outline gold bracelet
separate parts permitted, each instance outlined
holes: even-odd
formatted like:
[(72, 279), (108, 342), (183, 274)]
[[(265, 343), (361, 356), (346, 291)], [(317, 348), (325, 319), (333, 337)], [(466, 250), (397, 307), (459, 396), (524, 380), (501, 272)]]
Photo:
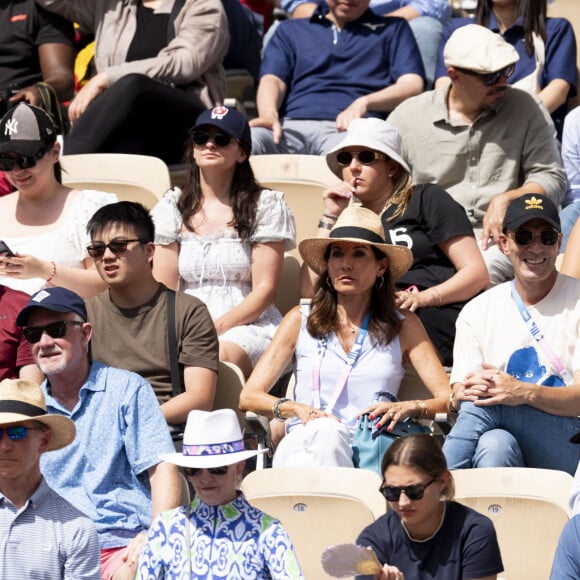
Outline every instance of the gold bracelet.
[(425, 402), (421, 400), (415, 400), (414, 402), (416, 403), (419, 408), (419, 415), (415, 418), (419, 421), (427, 417), (428, 410)]
[(451, 414), (456, 414), (458, 413), (458, 409), (454, 406), (454, 402), (455, 392), (452, 390), (449, 397), (447, 406), (448, 410)]

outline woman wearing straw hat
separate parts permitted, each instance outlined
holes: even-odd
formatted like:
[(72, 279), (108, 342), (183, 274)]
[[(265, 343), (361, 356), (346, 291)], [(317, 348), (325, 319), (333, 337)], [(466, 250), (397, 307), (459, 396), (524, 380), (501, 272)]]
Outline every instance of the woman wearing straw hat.
[[(358, 207), (351, 207), (344, 210), (327, 238), (304, 239), (298, 247), (305, 262), (319, 277), (310, 307), (296, 307), (285, 316), (271, 344), (247, 382), (240, 396), (240, 407), (287, 421), (286, 433), (274, 456), (274, 466), (289, 465), (352, 466), (351, 436), (355, 429), (357, 416), (366, 411), (381, 418), (378, 425), (390, 427), (406, 417), (426, 418), (444, 410), (449, 391), (448, 380), (433, 348), (417, 316), (410, 311), (402, 315), (396, 310), (393, 282), (407, 270), (413, 258), (407, 248), (385, 243), (380, 218), (373, 211)], [(403, 374), (405, 360), (412, 363), (434, 398), (424, 401), (397, 401), (396, 397)], [(269, 394), (269, 390), (294, 356), (296, 383), (293, 401), (285, 398), (278, 399)], [(374, 394), (379, 392), (388, 400), (371, 404)]]
[[(329, 230), (345, 207), (355, 195), (362, 205), (381, 216), (387, 239), (392, 243), (408, 247), (413, 252), (413, 261), (408, 271), (400, 277), (396, 284), (398, 290), (396, 303), (399, 308), (416, 312), (435, 346), (444, 365), (451, 366), (456, 319), (463, 305), (485, 287), (489, 280), (488, 273), (464, 209), (445, 190), (434, 184), (413, 186), (409, 167), (400, 154), (400, 137), (396, 130), (381, 119), (356, 119), (350, 124), (345, 137), (326, 157), (328, 166), (343, 182), (328, 189), (323, 193), (325, 211), (319, 226), (319, 237), (327, 237)], [(312, 296), (314, 274), (304, 267), (301, 279), (301, 296)]]
[(265, 451), (245, 450), (241, 429), (235, 412), (229, 408), (211, 412), (194, 410), (189, 413), (184, 435), (182, 452), (162, 455), (161, 459), (182, 467), (194, 490), (196, 496), (192, 503), (160, 514), (151, 525), (138, 568), (138, 578), (145, 580), (165, 578), (227, 578), (231, 580), (277, 579), (282, 580), (302, 580), (303, 576), (287, 533), (279, 521), (251, 506), (237, 488), (243, 472), (246, 460)]

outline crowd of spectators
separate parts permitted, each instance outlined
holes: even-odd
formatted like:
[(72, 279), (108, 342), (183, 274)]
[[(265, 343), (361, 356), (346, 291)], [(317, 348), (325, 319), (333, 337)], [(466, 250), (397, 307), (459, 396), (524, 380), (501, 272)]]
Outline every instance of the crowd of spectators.
[[(99, 540), (102, 577), (120, 580), (187, 564), (167, 561), (168, 543), (205, 540), (181, 534), (181, 518), (200, 526), (231, 517), (232, 508), (251, 533), (253, 520), (283, 548), (276, 563), (253, 538), (255, 576), (303, 577), (282, 525), (252, 508), (236, 490), (247, 456), (235, 416), (212, 415), (219, 360), (237, 364), (247, 380), (239, 404), (284, 424), (273, 465), (352, 466), (352, 438), (358, 415), (366, 413), (388, 430), (404, 419), (429, 419), (444, 411), (457, 416), (441, 452), (419, 437), (392, 449), (382, 462), (383, 493), (395, 511), (360, 535), (361, 542), (373, 545), (385, 567), (380, 580), (414, 573), (403, 556), (397, 560), (389, 542), (430, 542), (458, 549), (458, 534), (486, 544), (487, 568), (459, 553), (462, 570), (491, 579), (501, 572), (501, 558), (488, 520), (454, 504), (450, 469), (490, 466), (544, 467), (577, 474), (571, 503), (578, 513), (580, 482), (575, 434), (580, 432), (580, 239), (579, 212), (580, 108), (565, 114), (577, 88), (575, 36), (569, 21), (547, 17), (544, 0), (479, 0), (473, 19), (453, 18), (444, 0), (286, 1), (286, 15), (260, 44), (264, 30), (239, 0), (18, 0), (0, 8), (5, 38), (0, 53), (0, 97), (9, 110), (0, 121), (0, 164), (7, 192), (0, 199), (0, 380), (0, 454), (30, 458), (26, 473), (0, 466), (0, 528), (17, 513), (59, 509), (69, 528), (62, 528), (65, 563), (44, 556), (46, 569), (73, 566), (94, 577)], [(64, 187), (59, 161), (64, 154), (100, 152), (143, 153), (186, 164), (186, 185), (168, 191), (151, 212), (136, 202), (119, 202), (113, 194)], [(325, 191), (317, 236), (297, 241), (295, 220), (281, 192), (262, 188), (252, 173), (249, 156), (270, 153), (323, 155), (337, 179)], [(282, 317), (274, 305), (285, 253), (298, 245), (303, 262), (299, 294), (309, 300)], [(225, 106), (226, 65), (247, 69), (257, 91), (254, 119)], [(92, 78), (73, 94), (74, 22), (95, 38)], [(409, 365), (414, 367), (432, 398), (400, 402), (398, 389)], [(573, 556), (578, 520), (573, 520), (563, 535), (553, 575)], [(293, 395), (277, 397), (269, 391), (290, 368), (297, 377)], [(185, 511), (177, 509), (185, 488), (176, 466), (184, 468), (197, 499)], [(210, 438), (214, 419), (235, 434), (236, 442)], [(432, 549), (422, 555), (442, 580), (447, 570)], [(46, 92), (66, 102), (70, 132)], [(472, 518), (474, 530), (457, 530), (457, 518)], [(421, 507), (414, 521), (407, 509), (414, 502)], [(9, 573), (18, 563), (8, 559), (2, 565)], [(26, 519), (14, 537), (34, 525)]]

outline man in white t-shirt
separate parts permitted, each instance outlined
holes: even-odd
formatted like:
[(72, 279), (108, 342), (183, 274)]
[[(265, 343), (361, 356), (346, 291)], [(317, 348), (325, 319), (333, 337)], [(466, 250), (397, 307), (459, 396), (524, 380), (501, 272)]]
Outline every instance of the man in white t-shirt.
[(499, 246), (513, 264), (515, 279), (490, 289), (469, 302), (459, 315), (454, 349), (454, 364), (450, 380), (452, 387), (450, 411), (459, 410), (458, 418), (443, 446), (450, 469), (478, 467), (523, 466), (557, 469), (573, 474), (578, 464), (578, 447), (569, 440), (580, 428), (580, 280), (559, 274), (554, 264), (561, 244), (561, 231), (557, 208), (546, 196), (527, 194), (512, 201), (505, 214)]

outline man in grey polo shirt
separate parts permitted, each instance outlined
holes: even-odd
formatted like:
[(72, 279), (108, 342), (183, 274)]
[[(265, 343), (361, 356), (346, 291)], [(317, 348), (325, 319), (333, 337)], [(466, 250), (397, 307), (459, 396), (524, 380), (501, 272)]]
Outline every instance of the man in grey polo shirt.
[(566, 179), (557, 144), (555, 130), (548, 113), (535, 96), (506, 84), (519, 57), (515, 49), (496, 34), (481, 26), (467, 25), (455, 31), (444, 46), (444, 58), (451, 84), (404, 101), (389, 115), (389, 121), (401, 134), (403, 156), (412, 168), (413, 181), (418, 184), (434, 182), (446, 189), (466, 210), (480, 243), (492, 283), (496, 284), (514, 277), (511, 264), (498, 248), (506, 208), (512, 200), (527, 193), (546, 195), (557, 205), (565, 193)]
[(49, 487), (43, 477), (40, 468), (40, 458), (43, 453), (63, 448), (75, 439), (75, 424), (66, 417), (46, 414), (45, 399), (39, 386), (31, 381), (6, 379), (0, 382), (0, 578), (7, 580), (21, 578), (84, 580), (100, 580), (99, 543), (95, 527), (89, 519)]

